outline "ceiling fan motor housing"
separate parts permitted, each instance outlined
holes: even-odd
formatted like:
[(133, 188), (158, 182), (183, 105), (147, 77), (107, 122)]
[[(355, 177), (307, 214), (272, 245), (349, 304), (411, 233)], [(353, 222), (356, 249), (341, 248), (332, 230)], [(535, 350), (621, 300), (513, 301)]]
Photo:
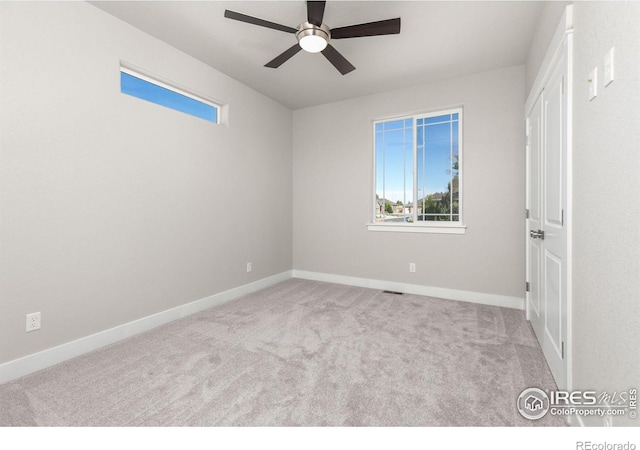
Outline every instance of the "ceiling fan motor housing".
[(304, 22), (298, 26), (298, 30), (296, 33), (296, 37), (300, 46), (306, 51), (312, 53), (316, 53), (322, 51), (328, 44), (331, 38), (331, 32), (329, 27), (324, 24), (318, 26), (308, 22)]

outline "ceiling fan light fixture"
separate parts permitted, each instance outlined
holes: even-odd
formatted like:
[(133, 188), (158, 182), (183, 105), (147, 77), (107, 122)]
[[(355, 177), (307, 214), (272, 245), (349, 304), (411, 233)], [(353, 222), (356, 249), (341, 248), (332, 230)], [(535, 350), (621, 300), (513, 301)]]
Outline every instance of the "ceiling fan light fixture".
[(299, 43), (302, 49), (310, 53), (316, 53), (320, 52), (325, 49), (328, 43), (322, 36), (312, 34), (301, 37)]
[(326, 48), (331, 37), (330, 30), (327, 26), (323, 24), (319, 27), (315, 25), (305, 22), (299, 26), (299, 30), (296, 34), (300, 47), (304, 50), (310, 53), (316, 53), (320, 52)]

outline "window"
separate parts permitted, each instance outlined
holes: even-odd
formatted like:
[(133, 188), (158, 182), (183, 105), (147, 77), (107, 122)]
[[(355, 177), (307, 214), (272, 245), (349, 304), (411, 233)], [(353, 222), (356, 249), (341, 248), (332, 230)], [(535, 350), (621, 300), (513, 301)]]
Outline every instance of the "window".
[(121, 92), (144, 100), (176, 110), (215, 123), (219, 123), (219, 106), (211, 102), (200, 97), (131, 70), (121, 67)]
[[(374, 122), (375, 144), (375, 186), (374, 223), (368, 229), (379, 231), (385, 229), (376, 225), (392, 226), (392, 231), (424, 231), (463, 232), (461, 198), (461, 156), (462, 108), (414, 116)], [(460, 231), (450, 231), (456, 228)]]

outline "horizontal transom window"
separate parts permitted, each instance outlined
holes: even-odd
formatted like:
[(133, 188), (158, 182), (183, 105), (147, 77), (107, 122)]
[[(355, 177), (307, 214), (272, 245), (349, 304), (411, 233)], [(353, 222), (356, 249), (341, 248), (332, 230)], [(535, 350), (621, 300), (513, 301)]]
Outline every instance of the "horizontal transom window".
[(219, 123), (219, 111), (220, 107), (214, 103), (201, 97), (147, 76), (136, 72), (127, 68), (121, 67), (121, 92), (141, 99), (215, 123)]

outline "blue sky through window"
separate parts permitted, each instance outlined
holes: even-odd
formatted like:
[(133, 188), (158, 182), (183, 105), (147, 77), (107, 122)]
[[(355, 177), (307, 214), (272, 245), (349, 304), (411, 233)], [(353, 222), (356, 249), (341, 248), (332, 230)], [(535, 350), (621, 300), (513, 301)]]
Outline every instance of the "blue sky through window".
[(148, 81), (142, 79), (121, 71), (121, 92), (156, 104), (160, 105), (216, 123), (218, 122), (218, 108)]
[(457, 153), (458, 122), (449, 115), (421, 119), (417, 120), (417, 164), (418, 186), (418, 197), (422, 198), (437, 193), (446, 193), (450, 182), (456, 174), (453, 167)]
[[(453, 168), (458, 151), (459, 113), (419, 118), (416, 122), (416, 165), (418, 199), (437, 193), (446, 193), (450, 182), (457, 173)], [(376, 194), (380, 197), (395, 202), (400, 201), (406, 204), (414, 201), (413, 194), (413, 153), (414, 145), (413, 118), (386, 122), (375, 123), (376, 168)]]
[(376, 177), (377, 193), (380, 198), (385, 198), (394, 202), (401, 201), (403, 204), (413, 202), (413, 130), (412, 119), (380, 123), (376, 124), (376, 158), (377, 164)]

